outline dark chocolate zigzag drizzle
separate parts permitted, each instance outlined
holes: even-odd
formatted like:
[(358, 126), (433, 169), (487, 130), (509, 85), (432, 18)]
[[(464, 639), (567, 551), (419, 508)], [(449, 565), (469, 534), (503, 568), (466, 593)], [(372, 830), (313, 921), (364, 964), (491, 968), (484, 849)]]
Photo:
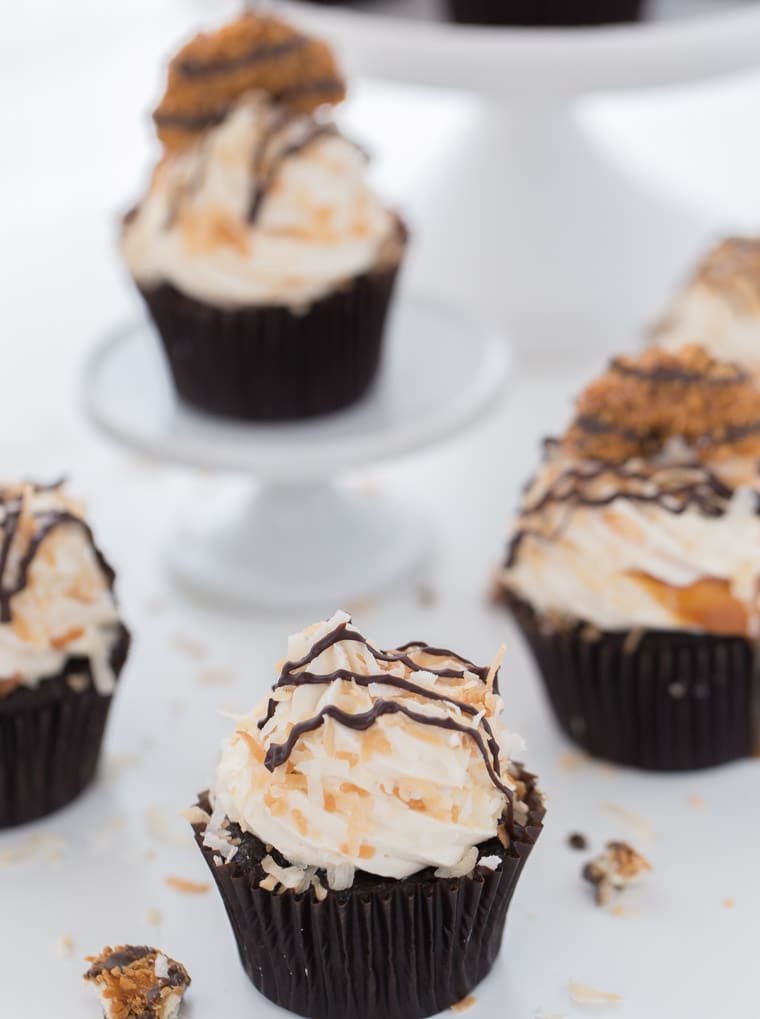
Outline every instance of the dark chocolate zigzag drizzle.
[[(607, 462), (593, 461), (586, 466), (570, 468), (560, 474), (549, 488), (533, 502), (525, 504), (520, 511), (520, 518), (524, 519), (535, 515), (551, 504), (567, 506), (569, 514), (574, 508), (604, 508), (620, 498), (635, 503), (655, 505), (674, 515), (680, 515), (693, 507), (706, 517), (717, 518), (725, 515), (734, 491), (704, 465), (664, 465), (649, 472), (638, 469), (625, 469), (624, 465), (616, 467)], [(514, 565), (522, 542), (530, 537), (551, 542), (561, 533), (561, 526), (553, 536), (526, 526), (518, 529), (509, 543), (505, 567), (510, 568)], [(584, 485), (609, 475), (611, 482), (611, 490), (602, 495), (590, 495), (583, 491)], [(671, 487), (663, 487), (667, 475), (672, 475), (678, 481)], [(547, 440), (545, 444), (550, 453), (556, 440)], [(756, 513), (760, 515), (760, 496), (756, 501)], [(640, 482), (642, 487), (638, 490), (629, 486)]]
[[(96, 545), (91, 528), (83, 519), (66, 510), (48, 510), (34, 515), (37, 526), (25, 552), (19, 560), (16, 581), (10, 584), (6, 576), (12, 544), (18, 532), (18, 526), (23, 508), (23, 497), (15, 496), (10, 499), (0, 492), (0, 507), (5, 509), (5, 518), (0, 525), (3, 535), (0, 547), (0, 623), (9, 623), (12, 619), (12, 598), (27, 587), (31, 567), (46, 538), (61, 525), (74, 525), (81, 529), (89, 542), (109, 586), (113, 586), (115, 573)], [(45, 490), (40, 486), (37, 491)]]
[[(357, 631), (349, 628), (349, 621), (342, 623), (314, 643), (308, 654), (298, 661), (286, 662), (274, 688), (311, 684), (326, 685), (336, 680), (348, 680), (364, 687), (374, 683), (381, 684), (416, 694), (430, 700), (448, 703), (472, 718), (479, 713), (472, 706), (402, 678), (386, 674), (366, 675), (342, 668), (324, 676), (307, 671), (308, 665), (334, 644), (344, 640), (362, 644), (379, 660), (391, 663), (400, 662), (415, 672), (428, 672), (443, 678), (462, 678), (466, 670), (472, 672), (485, 683), (489, 668), (476, 666), (457, 655), (444, 649), (431, 648), (421, 642), (411, 642), (393, 652), (383, 652), (373, 646)], [(508, 802), (508, 825), (513, 821), (513, 791), (502, 781), (499, 759), (500, 749), (487, 719), (480, 720), (488, 739), (475, 728), (447, 717), (443, 718), (417, 712), (398, 702), (379, 698), (367, 712), (353, 714), (329, 704), (313, 717), (295, 724), (284, 743), (270, 745), (265, 756), (265, 766), (271, 771), (287, 762), (301, 737), (318, 729), (330, 718), (355, 731), (366, 731), (384, 715), (401, 714), (417, 723), (469, 735), (474, 741), (482, 757), (490, 779), (496, 788), (504, 794)], [(407, 653), (411, 649), (434, 656), (451, 658), (462, 662), (463, 670), (424, 668), (413, 661)], [(265, 716), (257, 724), (261, 730), (274, 715), (278, 702), (270, 698)]]

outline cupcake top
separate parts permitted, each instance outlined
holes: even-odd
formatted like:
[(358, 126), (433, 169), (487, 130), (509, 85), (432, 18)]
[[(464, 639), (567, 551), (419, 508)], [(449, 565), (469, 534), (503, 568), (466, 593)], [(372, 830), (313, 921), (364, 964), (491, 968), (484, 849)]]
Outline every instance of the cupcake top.
[(288, 656), (270, 696), (249, 716), (241, 720), (223, 750), (211, 796), (213, 812), (203, 841), (229, 860), (235, 856), (225, 828), (231, 822), (273, 848), (296, 868), (325, 871), (331, 889), (351, 887), (356, 870), (398, 880), (432, 866), (439, 876), (467, 874), (478, 864), (478, 846), (499, 835), (506, 846), (510, 828), (528, 817), (518, 770), (509, 761), (497, 682), (498, 661), (489, 668), (478, 667), (453, 652), (415, 643), (383, 652), (353, 628), (350, 617), (341, 612), (289, 639)]
[(655, 344), (669, 350), (675, 350), (687, 343), (699, 343), (717, 357), (736, 362), (744, 366), (756, 376), (760, 374), (760, 238), (731, 237), (722, 241), (707, 253), (663, 319), (654, 329), (652, 339)]
[(276, 18), (250, 12), (216, 32), (195, 37), (171, 62), (166, 92), (153, 117), (165, 150), (145, 197), (124, 222), (121, 250), (135, 280), (145, 290), (169, 283), (188, 296), (223, 308), (267, 303), (302, 308), (362, 273), (398, 260), (403, 242), (397, 218), (384, 208), (367, 184), (365, 153), (339, 133), (332, 120), (332, 105), (342, 99), (346, 90), (329, 48)]
[(759, 633), (757, 579), (760, 574), (760, 394), (741, 367), (712, 359), (701, 347), (688, 346), (675, 353), (653, 349), (637, 357), (620, 357), (580, 395), (576, 416), (563, 437), (546, 442), (543, 464), (527, 487), (517, 519), (512, 526), (507, 562), (501, 578), (504, 586), (544, 615), (590, 623), (607, 630), (639, 628), (685, 629), (736, 635)]
[(69, 657), (84, 656), (90, 659), (95, 686), (101, 694), (111, 693), (115, 681), (109, 660), (119, 616), (112, 590), (114, 573), (98, 549), (80, 507), (72, 501), (60, 486), (44, 487), (24, 482), (0, 486), (0, 697), (7, 696), (20, 686), (35, 686), (40, 680), (58, 673)]

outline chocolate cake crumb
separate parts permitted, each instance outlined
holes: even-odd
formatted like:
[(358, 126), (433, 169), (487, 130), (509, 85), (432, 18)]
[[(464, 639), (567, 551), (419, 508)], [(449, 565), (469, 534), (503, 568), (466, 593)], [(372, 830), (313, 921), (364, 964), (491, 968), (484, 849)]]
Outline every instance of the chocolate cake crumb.
[(650, 862), (626, 842), (618, 841), (609, 841), (604, 852), (586, 864), (582, 871), (583, 878), (595, 887), (596, 903), (601, 906), (607, 905), (616, 894), (637, 881), (642, 874), (652, 869)]
[(158, 950), (148, 946), (121, 945), (115, 948), (107, 947), (97, 956), (87, 957), (91, 965), (83, 979), (94, 987), (99, 996), (105, 1019), (174, 1019), (178, 1015), (184, 994), (191, 982), (190, 976), (182, 965)]
[(572, 849), (577, 850), (584, 851), (587, 849), (589, 844), (586, 836), (579, 832), (572, 832), (567, 838), (567, 843)]

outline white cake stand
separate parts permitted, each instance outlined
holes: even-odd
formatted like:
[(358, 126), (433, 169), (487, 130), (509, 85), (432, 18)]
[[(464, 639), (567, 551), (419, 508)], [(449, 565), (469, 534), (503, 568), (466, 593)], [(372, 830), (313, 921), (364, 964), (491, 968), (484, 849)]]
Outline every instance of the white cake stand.
[[(529, 350), (585, 345), (612, 348), (627, 343), (654, 313), (713, 225), (699, 213), (679, 206), (673, 196), (660, 195), (604, 155), (577, 123), (577, 99), (591, 93), (638, 89), (684, 82), (758, 65), (760, 49), (760, 3), (732, 0), (669, 0), (655, 5), (655, 19), (640, 24), (584, 29), (517, 29), (453, 25), (442, 20), (437, 0), (377, 0), (358, 9), (286, 1), (280, 7), (295, 20), (332, 39), (351, 70), (392, 80), (473, 91), (483, 100), (469, 130), (436, 167), (420, 206), (410, 210), (417, 222), (415, 241), (426, 279), (435, 279), (459, 300), (484, 309), (508, 328), (515, 342)], [(464, 260), (478, 271), (462, 272)]]
[(255, 477), (258, 491), (250, 484), (243, 500), (222, 498), (212, 506), (196, 507), (193, 518), (182, 522), (168, 546), (168, 562), (174, 575), (191, 588), (220, 600), (280, 608), (317, 605), (324, 609), (382, 590), (415, 567), (427, 552), (430, 527), (408, 507), (392, 507), (376, 495), (363, 497), (343, 491), (333, 481), (351, 469), (425, 448), (458, 433), (490, 412), (504, 388), (510, 360), (508, 348), (501, 334), (479, 325), (455, 308), (419, 298), (400, 303), (390, 327), (385, 362), (373, 391), (352, 409), (303, 423), (264, 425), (230, 422), (197, 413), (177, 403), (156, 336), (147, 322), (127, 326), (104, 338), (90, 356), (85, 369), (83, 396), (86, 413), (99, 428), (121, 443), (160, 460)]

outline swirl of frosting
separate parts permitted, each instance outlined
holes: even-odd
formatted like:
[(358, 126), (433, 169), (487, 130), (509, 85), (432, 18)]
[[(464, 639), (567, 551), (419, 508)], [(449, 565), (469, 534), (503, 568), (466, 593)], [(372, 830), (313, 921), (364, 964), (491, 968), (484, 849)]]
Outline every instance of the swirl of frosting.
[(672, 351), (687, 343), (699, 343), (715, 357), (733, 361), (745, 367), (756, 379), (760, 378), (760, 238), (731, 237), (722, 241), (706, 255), (661, 322), (654, 327), (652, 338), (654, 345)]
[(547, 443), (545, 459), (526, 491), (513, 529), (501, 584), (545, 615), (589, 622), (604, 630), (681, 629), (755, 637), (760, 631), (760, 479), (756, 460), (760, 446), (760, 394), (735, 365), (714, 361), (699, 348), (689, 346), (674, 355), (652, 350), (636, 358), (621, 358), (579, 398), (578, 416), (562, 440)]
[(341, 613), (289, 639), (288, 659), (269, 698), (240, 723), (223, 750), (212, 793), (214, 815), (206, 835), (216, 849), (219, 826), (226, 818), (275, 848), (294, 866), (325, 869), (332, 888), (350, 887), (356, 870), (399, 879), (428, 867), (471, 870), (477, 862), (477, 846), (490, 839), (524, 807), (506, 750), (506, 734), (500, 720), (501, 702), (496, 685), (497, 664), (485, 670), (451, 652), (416, 643), (383, 653), (354, 629), (349, 616)]
[(586, 388), (578, 401), (576, 418), (565, 436), (565, 446), (578, 456), (617, 463), (635, 455), (646, 457), (656, 453), (671, 439), (683, 439), (705, 458), (728, 454), (760, 455), (760, 393), (743, 370), (734, 364), (713, 359), (702, 347), (691, 345), (674, 352), (652, 349), (637, 357), (619, 357), (612, 361), (607, 372)]
[(399, 260), (403, 243), (397, 218), (384, 208), (366, 183), (366, 158), (358, 148), (339, 134), (323, 111), (314, 115), (294, 114), (261, 93), (252, 93), (239, 100), (217, 127), (207, 132), (201, 141), (159, 163), (146, 197), (124, 223), (121, 250), (136, 282), (146, 290), (167, 282), (189, 296), (217, 306), (233, 308), (265, 303), (302, 308), (359, 275)]
[(57, 486), (46, 488), (27, 483), (0, 486), (0, 696), (8, 695), (20, 685), (34, 686), (41, 680), (59, 672), (68, 658), (81, 655), (90, 659), (95, 686), (103, 695), (112, 692), (114, 679), (109, 660), (119, 619), (112, 590), (114, 574), (96, 546), (80, 507)]
[(201, 33), (183, 47), (171, 62), (166, 91), (153, 117), (160, 138), (168, 149), (179, 149), (193, 142), (206, 130), (221, 123), (240, 97), (252, 91), (262, 92), (295, 111), (308, 113), (325, 103), (339, 103), (345, 96), (345, 85), (331, 50), (324, 42), (304, 35), (278, 18), (250, 11), (213, 33)]

